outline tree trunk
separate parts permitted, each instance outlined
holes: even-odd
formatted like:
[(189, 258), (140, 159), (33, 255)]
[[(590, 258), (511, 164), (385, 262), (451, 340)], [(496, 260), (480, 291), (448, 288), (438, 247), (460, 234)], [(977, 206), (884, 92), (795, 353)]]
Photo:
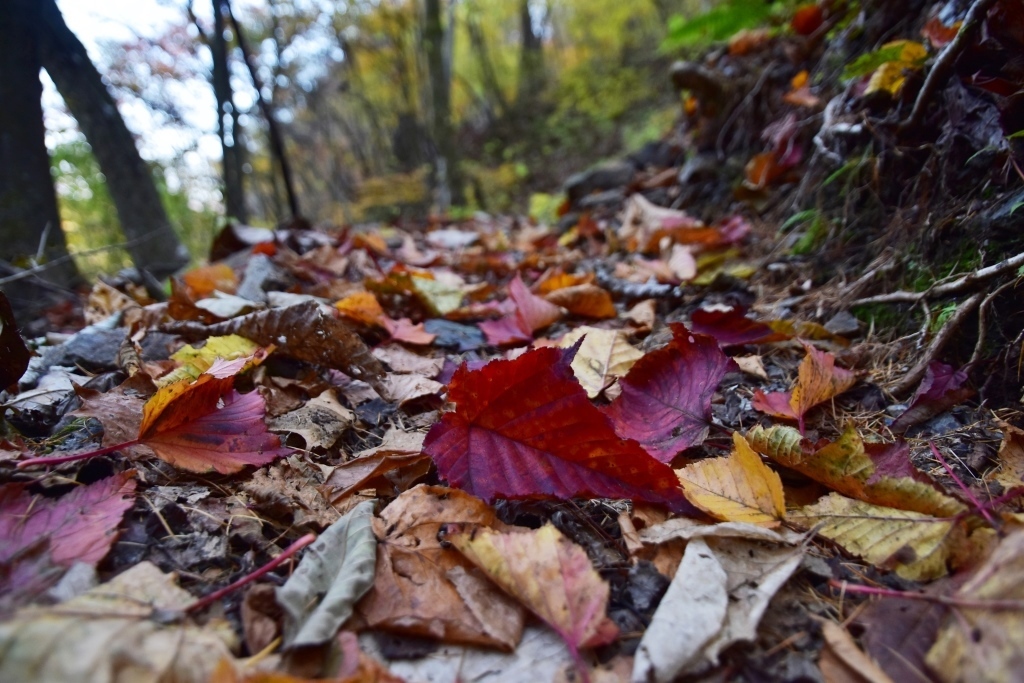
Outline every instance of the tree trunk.
[[(54, 266), (39, 271), (41, 277), (53, 286), (68, 287), (81, 282), (75, 264), (68, 256), (62, 231), (46, 146), (41, 101), (40, 61), (33, 7), (36, 0), (4, 0), (0, 5), (0, 100), (0, 232), (3, 240), (3, 258), (16, 268), (32, 268), (36, 259), (41, 266), (49, 262)], [(35, 310), (48, 303), (29, 278), (13, 279), (5, 277), (3, 287), (18, 312)], [(13, 275), (13, 269), (5, 268), (1, 275)]]
[(438, 187), (438, 202), (440, 210), (446, 210), (450, 204), (464, 204), (464, 193), (452, 120), (450, 100), (451, 80), (445, 65), (445, 31), (442, 21), (440, 0), (425, 0), (424, 44), (428, 67), (432, 107), (432, 132), (436, 149), (435, 158), (435, 171)]
[(138, 153), (135, 143), (99, 73), (90, 60), (83, 45), (67, 26), (54, 0), (35, 0), (39, 16), (43, 66), (53, 80), (90, 145), (104, 175), (127, 241), (126, 248), (138, 268), (146, 270), (159, 278), (172, 274), (188, 262), (189, 254), (177, 237), (163, 207), (151, 172)]
[(517, 106), (520, 110), (530, 107), (536, 100), (545, 83), (544, 70), (542, 36), (535, 29), (529, 0), (519, 0), (521, 44), (519, 66), (519, 79), (516, 100)]
[(226, 28), (221, 0), (213, 0), (214, 30), (210, 40), (210, 47), (213, 66), (212, 79), (218, 114), (218, 136), (221, 141), (225, 206), (227, 215), (243, 223), (248, 222), (248, 214), (245, 201), (244, 188), (242, 133), (237, 108), (234, 103), (230, 77), (227, 42), (224, 35)]

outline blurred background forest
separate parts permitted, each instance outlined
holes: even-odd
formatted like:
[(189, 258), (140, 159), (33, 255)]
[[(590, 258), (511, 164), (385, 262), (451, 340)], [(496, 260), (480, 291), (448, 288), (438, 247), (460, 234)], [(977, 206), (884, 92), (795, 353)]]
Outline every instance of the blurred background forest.
[[(206, 254), (212, 236), (226, 219), (269, 227), (300, 215), (313, 222), (340, 224), (395, 220), (439, 210), (455, 217), (477, 211), (530, 213), (540, 218), (550, 217), (559, 199), (551, 196), (569, 174), (663, 136), (680, 112), (680, 101), (667, 84), (669, 63), (677, 56), (749, 25), (761, 24), (785, 4), (750, 0), (716, 2), (694, 0), (429, 0), (159, 0), (174, 19), (158, 30), (125, 42), (102, 41), (89, 53), (135, 133), (172, 223), (196, 260)], [(131, 262), (125, 249), (95, 250), (124, 240), (100, 167), (52, 88), (47, 121), (51, 163), (59, 199), (61, 219), (71, 252), (95, 252), (77, 260), (84, 275), (115, 271)], [(124, 16), (127, 28), (140, 18)]]

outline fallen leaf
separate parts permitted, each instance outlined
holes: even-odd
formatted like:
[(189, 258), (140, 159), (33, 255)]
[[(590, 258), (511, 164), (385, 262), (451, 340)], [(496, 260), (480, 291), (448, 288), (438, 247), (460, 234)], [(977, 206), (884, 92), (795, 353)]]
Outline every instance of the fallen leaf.
[(464, 365), (457, 370), (449, 385), (449, 400), (456, 404), (456, 410), (445, 414), (430, 430), (423, 447), (437, 465), (439, 474), (453, 485), (490, 501), (498, 497), (528, 498), (592, 496), (630, 499), (661, 503), (679, 511), (690, 509), (670, 468), (650, 457), (636, 442), (618, 437), (604, 414), (592, 405), (570, 369), (576, 349), (562, 350), (549, 347), (531, 350), (511, 361), (495, 360), (473, 373)]
[(0, 390), (7, 388), (21, 377), (28, 366), (31, 355), (18, 331), (12, 308), (5, 294), (0, 290)]
[(241, 489), (251, 497), (251, 506), (261, 510), (271, 510), (280, 511), (280, 517), (298, 527), (310, 527), (318, 531), (329, 526), (339, 518), (338, 512), (327, 503), (315, 487), (323, 480), (320, 472), (296, 454), (266, 467), (256, 470), (249, 479), (241, 484)]
[(197, 298), (203, 298), (209, 296), (216, 290), (228, 293), (234, 293), (238, 285), (238, 278), (233, 269), (225, 263), (221, 262), (198, 267), (188, 271), (181, 276), (182, 281), (189, 287), (193, 296)]
[(173, 574), (165, 574), (149, 562), (143, 561), (105, 583), (71, 600), (50, 607), (22, 609), (12, 619), (0, 624), (0, 681), (81, 681), (91, 683), (114, 681), (174, 681), (180, 683), (206, 683), (220, 660), (234, 661), (229, 649), (233, 644), (233, 630), (225, 620), (213, 618), (201, 627), (187, 623), (166, 625), (153, 618), (160, 612), (173, 614), (185, 608), (195, 600), (188, 592), (178, 587)]
[(422, 453), (422, 446), (425, 434), (404, 432), (393, 429), (385, 433), (381, 446), (357, 454), (348, 462), (334, 468), (321, 488), (322, 495), (333, 505), (337, 505), (345, 498), (356, 491), (366, 488), (378, 488), (378, 495), (392, 495), (396, 484), (385, 476), (397, 470), (410, 470), (415, 474), (424, 475), (431, 462), (428, 455)]
[(1007, 423), (1001, 423), (1003, 438), (997, 456), (997, 461), (1001, 467), (989, 474), (987, 478), (998, 482), (1008, 489), (1024, 486), (1024, 431)]
[(708, 434), (711, 412), (711, 398), (731, 363), (712, 338), (691, 333), (680, 323), (672, 323), (673, 338), (668, 345), (642, 357), (619, 383), (623, 393), (604, 410), (621, 437), (638, 441), (653, 457), (662, 462), (669, 462), (682, 450), (702, 442)]
[(748, 525), (733, 525), (727, 537), (718, 537), (715, 532), (725, 525), (699, 525), (692, 522), (691, 527), (708, 526), (703, 532), (690, 534), (682, 562), (638, 646), (631, 680), (668, 683), (688, 674), (698, 673), (718, 663), (719, 655), (724, 649), (739, 641), (754, 641), (758, 625), (771, 599), (799, 566), (804, 553), (802, 546), (773, 532)]
[[(857, 617), (856, 623), (863, 631), (860, 641), (866, 653), (895, 681), (933, 680), (926, 675), (925, 659), (928, 651), (935, 642), (940, 628), (949, 612), (949, 607), (930, 600), (911, 600), (881, 599), (871, 601)], [(921, 592), (935, 596), (949, 596), (953, 589), (953, 583), (963, 584), (960, 578), (947, 578), (933, 582), (922, 588)]]
[(971, 397), (975, 393), (972, 389), (963, 386), (969, 377), (963, 369), (954, 371), (953, 367), (933, 360), (929, 365), (923, 378), (908, 407), (889, 427), (894, 434), (902, 434), (910, 428), (935, 416)]
[(366, 291), (354, 293), (338, 301), (334, 304), (341, 314), (347, 318), (366, 325), (377, 326), (383, 326), (383, 321), (387, 316), (374, 294)]
[(372, 354), (386, 364), (395, 372), (405, 374), (421, 375), (430, 378), (435, 378), (440, 372), (444, 364), (444, 358), (424, 356), (414, 352), (410, 351), (398, 344), (387, 344), (373, 348)]
[(853, 386), (857, 380), (856, 374), (848, 370), (835, 366), (835, 356), (831, 353), (820, 351), (806, 342), (802, 342), (807, 354), (799, 367), (796, 385), (791, 393), (777, 392), (766, 394), (759, 389), (755, 391), (751, 402), (754, 408), (776, 417), (795, 420), (799, 423), (800, 432), (804, 433), (804, 417), (810, 409), (844, 392)]
[(182, 381), (162, 388), (144, 405), (142, 422), (137, 441), (174, 466), (194, 472), (218, 471), (223, 474), (235, 473), (247, 465), (263, 465), (291, 451), (281, 447), (278, 437), (268, 432), (264, 421), (265, 401), (256, 390), (245, 395), (233, 390), (234, 375), (247, 359), (239, 359), (229, 362), (218, 361), (194, 382)]
[(426, 331), (423, 323), (413, 323), (409, 318), (402, 318), (395, 320), (386, 317), (383, 322), (385, 328), (390, 335), (392, 340), (405, 343), (424, 346), (432, 344), (437, 336)]
[(623, 314), (623, 318), (633, 324), (638, 334), (644, 334), (651, 331), (657, 319), (656, 308), (656, 302), (652, 299), (647, 299), (639, 302)]
[(404, 374), (389, 374), (385, 379), (385, 391), (383, 398), (389, 401), (404, 405), (422, 398), (440, 395), (446, 386), (436, 381), (423, 376)]
[(688, 500), (699, 508), (721, 520), (747, 523), (773, 527), (778, 525), (785, 516), (785, 506), (783, 490), (779, 475), (765, 465), (743, 436), (735, 431), (733, 435), (734, 445), (732, 453), (726, 457), (701, 460), (676, 471)]
[(831, 540), (851, 554), (884, 569), (892, 569), (901, 577), (918, 581), (939, 578), (947, 573), (947, 561), (951, 553), (951, 536), (954, 531), (953, 522), (914, 512), (879, 506), (851, 499), (836, 493), (830, 493), (813, 505), (791, 511), (787, 518), (789, 522), (799, 527), (815, 530), (817, 534)]
[(803, 474), (846, 496), (874, 504), (943, 517), (954, 517), (967, 509), (963, 503), (943, 493), (936, 484), (914, 468), (910, 460), (909, 446), (903, 442), (892, 444), (866, 444), (851, 424), (836, 441), (813, 450), (796, 430), (788, 426), (754, 427), (747, 437), (752, 447), (779, 463)]
[(809, 36), (817, 31), (823, 23), (824, 19), (824, 14), (821, 6), (816, 3), (809, 3), (801, 5), (795, 10), (790, 22), (790, 25), (794, 32), (803, 36)]
[(331, 448), (348, 428), (353, 424), (355, 417), (353, 413), (339, 403), (332, 390), (328, 389), (305, 403), (302, 407), (268, 421), (267, 429), (277, 432), (287, 432), (298, 435), (304, 440), (306, 450)]
[[(946, 623), (927, 655), (926, 662), (939, 679), (946, 682), (1005, 681), (1018, 679), (1021, 671), (1021, 654), (1024, 650), (1024, 638), (1019, 609), (1005, 610), (980, 605), (956, 606), (955, 614), (947, 618)], [(1001, 540), (993, 552), (954, 595), (956, 599), (970, 602), (999, 601), (1013, 601), (1019, 604), (1024, 598), (1024, 531), (1018, 530)]]
[(466, 527), (462, 525), (448, 525), (445, 529), (445, 538), (507, 593), (517, 599), (539, 618), (554, 629), (565, 642), (574, 660), (580, 667), (584, 666), (578, 650), (607, 644), (618, 638), (618, 628), (606, 615), (610, 588), (593, 567), (585, 551), (562, 535), (552, 524), (548, 523), (536, 530), (513, 530), (502, 532), (483, 527)]
[(573, 346), (582, 338), (584, 338), (572, 362), (571, 366), (577, 378), (591, 399), (595, 398), (614, 380), (625, 375), (637, 360), (643, 357), (643, 353), (628, 343), (628, 334), (620, 330), (608, 330), (585, 326), (581, 326), (563, 336), (559, 341), (558, 347), (565, 348)]
[(827, 681), (848, 681), (852, 683), (893, 683), (892, 679), (867, 655), (859, 648), (853, 638), (845, 628), (828, 619), (816, 618), (820, 624), (825, 643), (819, 663), (823, 675)]
[(714, 337), (723, 346), (764, 343), (784, 340), (790, 338), (775, 331), (768, 325), (746, 317), (746, 310), (737, 306), (731, 306), (724, 310), (720, 309), (713, 310), (701, 308), (694, 311), (691, 315), (691, 326), (694, 332)]
[(361, 338), (329, 308), (314, 301), (310, 301), (285, 308), (262, 311), (213, 325), (203, 325), (192, 322), (180, 322), (163, 325), (163, 330), (194, 339), (204, 339), (211, 336), (237, 334), (264, 346), (275, 345), (280, 352), (300, 360), (340, 370), (377, 388), (385, 374), (380, 362), (374, 358)]
[(504, 345), (532, 341), (534, 332), (547, 326), (562, 317), (563, 313), (561, 308), (530, 292), (517, 273), (508, 286), (509, 300), (514, 307), (513, 312), (500, 319), (481, 322), (477, 324), (487, 337), (488, 343), (495, 345)]
[(764, 380), (768, 380), (768, 376), (763, 364), (761, 356), (755, 355), (739, 356), (733, 357), (733, 360), (741, 371), (745, 373), (759, 378)]
[(547, 301), (559, 307), (567, 310), (572, 314), (590, 318), (601, 319), (614, 318), (618, 315), (609, 291), (591, 283), (586, 283), (568, 287), (559, 288), (545, 295)]
[[(157, 386), (165, 386), (184, 379), (195, 380), (204, 372), (208, 370), (217, 359), (231, 360), (254, 356), (260, 349), (259, 345), (239, 335), (212, 336), (198, 349), (191, 345), (186, 345), (171, 355), (171, 359), (180, 363), (180, 367), (156, 380)], [(253, 360), (262, 361), (261, 356)]]
[(934, 16), (929, 19), (921, 30), (921, 36), (927, 39), (933, 48), (938, 49), (944, 48), (947, 45), (955, 38), (960, 29), (962, 22), (958, 21), (950, 26), (946, 26), (938, 17)]
[(369, 627), (451, 642), (477, 644), (512, 651), (521, 638), (525, 617), (523, 608), (506, 595), (457, 551), (440, 542), (437, 535), (445, 523), (477, 524), (504, 529), (492, 509), (479, 500), (461, 491), (440, 487), (416, 486), (400, 495), (383, 510), (373, 527), (378, 540), (376, 576), (372, 588), (357, 605), (357, 612)]
[(294, 648), (325, 643), (333, 638), (341, 626), (352, 614), (354, 604), (373, 584), (376, 556), (376, 540), (371, 529), (374, 501), (364, 501), (333, 524), (306, 550), (297, 568), (285, 584), (276, 590), (277, 601), (285, 609), (286, 619), (284, 646)]

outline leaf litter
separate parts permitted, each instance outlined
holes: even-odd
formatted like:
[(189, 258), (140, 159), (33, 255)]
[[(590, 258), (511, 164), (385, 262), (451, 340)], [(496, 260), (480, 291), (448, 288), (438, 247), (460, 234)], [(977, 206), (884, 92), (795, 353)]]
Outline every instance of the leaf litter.
[[(0, 299), (5, 421), (0, 491), (0, 649), (4, 679), (111, 680), (130, 671), (136, 680), (288, 680), (287, 675), (357, 676), (354, 680), (657, 680), (740, 671), (781, 679), (794, 660), (817, 676), (904, 680), (909, 670), (935, 680), (1007, 679), (1019, 667), (1022, 446), (1019, 414), (1004, 409), (995, 423), (972, 403), (971, 365), (870, 358), (880, 347), (859, 337), (866, 326), (814, 282), (767, 255), (754, 209), (794, 177), (811, 150), (790, 110), (762, 132), (746, 161), (746, 210), (717, 206), (699, 217), (671, 201), (683, 193), (674, 167), (635, 170), (623, 204), (609, 207), (573, 199), (558, 226), (442, 217), (383, 236), (354, 227), (293, 241), (267, 230), (258, 247), (222, 236), (217, 259), (176, 281), (169, 304), (150, 304), (102, 283), (90, 296), (92, 330), (32, 358), (4, 301)], [(852, 89), (880, 98), (902, 94), (927, 65), (923, 43), (901, 39), (848, 68)], [(787, 107), (816, 110), (825, 94), (804, 70), (782, 79)], [(750, 33), (731, 40), (729, 59), (775, 49), (795, 37)], [(819, 5), (804, 5), (790, 25), (809, 40), (828, 19)], [(288, 292), (247, 287), (250, 265), (273, 268)], [(883, 616), (887, 604), (923, 606), (922, 626)], [(845, 627), (863, 599), (870, 638)], [(925, 35), (934, 47), (954, 41), (957, 31), (933, 25)], [(160, 333), (171, 345), (144, 360), (138, 351)], [(886, 635), (913, 643), (902, 658), (885, 649)], [(292, 543), (309, 529), (322, 535), (304, 552)], [(824, 311), (853, 317), (853, 324), (832, 325)], [(124, 353), (101, 355), (101, 336)], [(828, 135), (812, 144), (827, 153)]]

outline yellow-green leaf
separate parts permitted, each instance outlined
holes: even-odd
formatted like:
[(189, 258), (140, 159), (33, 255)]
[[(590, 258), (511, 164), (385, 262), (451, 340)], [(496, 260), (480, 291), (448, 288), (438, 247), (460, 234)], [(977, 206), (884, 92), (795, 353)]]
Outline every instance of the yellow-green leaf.
[(243, 336), (235, 335), (209, 337), (202, 347), (197, 349), (191, 345), (186, 345), (173, 354), (170, 358), (182, 364), (179, 368), (156, 380), (157, 387), (164, 387), (184, 379), (194, 381), (203, 373), (210, 368), (216, 359), (232, 360), (253, 355), (260, 346)]
[(789, 512), (788, 521), (794, 525), (813, 530), (819, 535), (831, 540), (851, 554), (881, 568), (892, 569), (901, 577), (913, 580), (930, 580), (946, 575), (954, 526), (951, 521), (934, 518), (920, 513), (879, 506), (848, 498), (836, 493), (831, 493), (814, 504)]

